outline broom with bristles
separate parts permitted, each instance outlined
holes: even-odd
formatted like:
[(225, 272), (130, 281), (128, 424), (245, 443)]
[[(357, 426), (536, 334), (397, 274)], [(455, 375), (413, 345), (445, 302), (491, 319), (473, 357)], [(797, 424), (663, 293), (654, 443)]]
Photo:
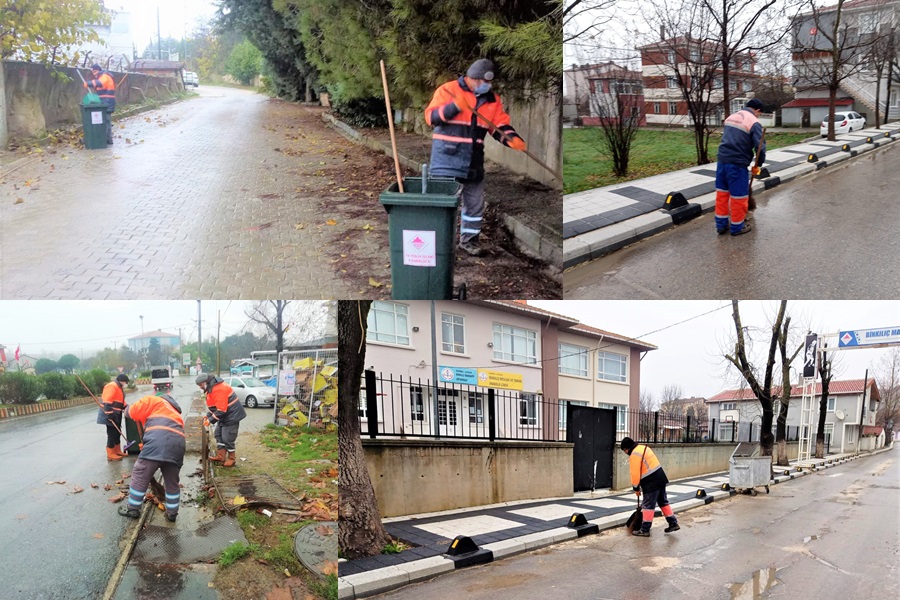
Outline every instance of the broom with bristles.
[(640, 495), (637, 496), (637, 509), (631, 515), (626, 522), (626, 529), (630, 535), (631, 534), (641, 528), (642, 522), (642, 515)]

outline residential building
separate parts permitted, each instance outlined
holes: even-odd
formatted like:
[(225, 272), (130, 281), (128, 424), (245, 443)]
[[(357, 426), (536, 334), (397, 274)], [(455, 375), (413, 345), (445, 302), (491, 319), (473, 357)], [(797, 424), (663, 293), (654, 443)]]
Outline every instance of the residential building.
[[(866, 43), (886, 34), (895, 35), (900, 9), (900, 0), (849, 0), (843, 4), (839, 37), (844, 48), (842, 59), (847, 62), (837, 94), (836, 110), (853, 110), (866, 116), (868, 124), (875, 124), (876, 98), (879, 102), (879, 111), (883, 115), (886, 102), (890, 107), (890, 119), (900, 118), (900, 73), (895, 69), (889, 83), (886, 68), (879, 83), (873, 61), (872, 50), (884, 52), (888, 44), (867, 48)], [(830, 32), (835, 24), (836, 8), (820, 8), (817, 15), (809, 11), (797, 15), (791, 24), (793, 39), (792, 59), (794, 75), (795, 99), (782, 106), (782, 125), (816, 126), (828, 117), (829, 91), (823, 78), (830, 72), (832, 62)], [(899, 49), (894, 51), (893, 60), (897, 60)]]
[[(617, 410), (616, 430), (624, 432), (627, 426), (627, 409), (638, 410), (640, 382), (640, 356), (656, 346), (581, 324), (578, 320), (515, 301), (436, 301), (433, 328), (430, 302), (374, 301), (368, 317), (366, 365), (379, 379), (378, 431), (390, 434), (479, 438), (487, 438), (491, 417), (495, 420), (498, 439), (566, 440), (566, 404)], [(366, 434), (370, 416), (364, 390), (360, 405), (361, 429)], [(492, 398), (497, 412), (490, 416), (488, 406)], [(433, 384), (433, 372), (438, 371), (437, 385)], [(432, 343), (435, 347), (436, 366), (432, 357)]]
[(618, 119), (620, 115), (624, 118), (637, 118), (640, 125), (645, 125), (644, 104), (642, 76), (641, 71), (632, 71), (611, 61), (605, 63), (584, 65), (574, 65), (564, 72), (565, 85), (564, 102), (569, 108), (569, 116), (577, 124), (588, 126), (596, 126), (609, 119)]
[[(833, 452), (843, 453), (874, 449), (876, 440), (883, 428), (875, 426), (875, 416), (881, 395), (874, 380), (853, 379), (830, 382), (824, 430), (826, 446)], [(760, 424), (762, 413), (760, 403), (750, 389), (728, 389), (707, 399), (710, 420), (715, 420), (719, 429), (718, 435), (719, 439), (727, 439), (735, 424)], [(791, 391), (786, 425), (792, 427), (800, 426), (802, 390), (802, 385), (794, 385)], [(815, 438), (818, 416), (819, 399), (822, 392), (821, 382), (817, 382), (814, 395), (811, 437)], [(773, 397), (780, 397), (780, 388), (772, 388)], [(866, 395), (861, 393), (865, 385)], [(773, 419), (773, 434), (776, 426)], [(863, 439), (860, 444), (860, 432)]]
[[(699, 85), (705, 88), (704, 96), (712, 107), (710, 124), (719, 125), (730, 113), (738, 111), (752, 95), (758, 78), (755, 57), (750, 53), (740, 53), (734, 57), (729, 70), (729, 95), (732, 104), (728, 110), (722, 105), (724, 101), (724, 80), (721, 68), (713, 66), (716, 60), (713, 44), (680, 36), (636, 48), (641, 55), (646, 120), (648, 124), (690, 126), (693, 122), (679, 82), (679, 78), (689, 86)], [(691, 81), (702, 72), (706, 72), (708, 81)]]
[(111, 20), (109, 25), (92, 25), (91, 28), (100, 36), (100, 41), (82, 45), (78, 50), (82, 57), (81, 66), (89, 66), (95, 62), (107, 69), (118, 71), (125, 71), (127, 66), (136, 58), (136, 54), (131, 31), (131, 13), (123, 7), (105, 11), (109, 14)]
[(127, 340), (128, 345), (131, 350), (139, 354), (145, 353), (150, 347), (155, 339), (161, 348), (175, 348), (180, 347), (181, 342), (178, 334), (168, 333), (158, 330), (132, 337)]

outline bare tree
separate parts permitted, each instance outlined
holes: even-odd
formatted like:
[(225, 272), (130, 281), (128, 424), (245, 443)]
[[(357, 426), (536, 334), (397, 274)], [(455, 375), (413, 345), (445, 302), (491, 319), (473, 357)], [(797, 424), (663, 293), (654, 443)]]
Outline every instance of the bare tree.
[(821, 381), (821, 393), (818, 410), (818, 420), (816, 436), (816, 445), (815, 458), (824, 458), (825, 454), (825, 429), (827, 406), (830, 384), (833, 378), (834, 372), (834, 358), (828, 356), (827, 352), (823, 351), (821, 360), (818, 366), (818, 370)]
[(371, 301), (340, 301), (338, 308), (338, 334), (340, 341), (338, 364), (340, 376), (338, 401), (340, 418), (339, 423), (339, 545), (342, 555), (350, 559), (379, 554), (390, 539), (382, 524), (361, 441), (358, 414), (361, 378), (364, 370), (366, 326)]
[(893, 347), (888, 355), (882, 357), (874, 376), (880, 392), (881, 400), (876, 417), (876, 423), (885, 427), (886, 443), (893, 439), (893, 432), (896, 422), (900, 417), (900, 347)]
[(613, 17), (613, 8), (617, 0), (571, 0), (566, 2), (563, 11), (563, 22), (564, 36), (563, 43), (568, 43), (581, 38), (587, 38), (599, 31), (601, 27), (610, 22)]
[(748, 359), (748, 345), (746, 341), (744, 326), (741, 321), (738, 301), (733, 299), (733, 321), (735, 326), (736, 340), (733, 351), (729, 354), (725, 354), (726, 360), (736, 367), (760, 403), (762, 412), (761, 423), (761, 448), (763, 456), (772, 456), (774, 438), (772, 434), (773, 410), (772, 385), (776, 351), (786, 313), (787, 301), (782, 299), (775, 319), (771, 327), (771, 337), (769, 343), (764, 371), (760, 373), (758, 368)]
[[(835, 141), (834, 117), (837, 94), (841, 84), (857, 76), (866, 65), (865, 57), (883, 34), (876, 28), (872, 33), (868, 33), (868, 25), (861, 22), (861, 13), (848, 13), (848, 0), (837, 0), (835, 4), (826, 7), (818, 6), (815, 0), (806, 0), (808, 11), (794, 18), (794, 52), (801, 57), (802, 72), (798, 74), (795, 85), (799, 90), (820, 87), (827, 87), (829, 95), (828, 132), (827, 140)], [(873, 0), (865, 5), (868, 11), (884, 6), (884, 0)]]
[(875, 127), (880, 128), (882, 122), (880, 110), (881, 102), (881, 85), (887, 73), (887, 96), (885, 103), (884, 123), (888, 120), (893, 66), (897, 59), (897, 33), (892, 21), (884, 25), (884, 32), (874, 40), (867, 53), (865, 59), (873, 68), (875, 75)]
[(642, 412), (652, 412), (656, 410), (656, 402), (651, 391), (641, 388), (639, 396), (639, 410)]
[(275, 346), (277, 352), (282, 352), (287, 342), (296, 343), (301, 343), (323, 335), (328, 327), (328, 303), (316, 301), (266, 300), (256, 302), (245, 310), (245, 314), (252, 322), (262, 326), (263, 332)]
[(661, 394), (661, 400), (660, 411), (669, 414), (681, 413), (680, 408), (675, 402), (677, 400), (682, 398), (683, 394), (683, 388), (678, 384), (668, 384), (663, 387)]
[(603, 154), (607, 154), (612, 157), (614, 174), (618, 177), (627, 176), (632, 144), (643, 122), (644, 105), (640, 75), (633, 77), (628, 70), (611, 64), (609, 69), (601, 75), (604, 79), (595, 79), (595, 86), (599, 85), (601, 89), (594, 89), (589, 96), (592, 112), (599, 117), (600, 142)]
[(776, 427), (776, 441), (777, 449), (776, 464), (780, 466), (789, 466), (786, 439), (786, 424), (790, 402), (792, 387), (790, 371), (791, 365), (803, 348), (803, 344), (799, 343), (791, 354), (788, 350), (791, 317), (787, 315), (778, 335), (778, 347), (780, 352), (782, 380), (779, 399), (779, 408)]

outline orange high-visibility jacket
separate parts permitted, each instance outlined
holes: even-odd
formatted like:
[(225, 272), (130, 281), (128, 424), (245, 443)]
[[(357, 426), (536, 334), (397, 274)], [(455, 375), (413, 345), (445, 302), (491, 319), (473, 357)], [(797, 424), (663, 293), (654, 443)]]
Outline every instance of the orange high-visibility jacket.
[(125, 415), (135, 421), (144, 425), (140, 458), (171, 463), (181, 466), (183, 462), (185, 450), (185, 441), (184, 424), (179, 405), (167, 394), (166, 397), (150, 396), (143, 397), (126, 409)]
[(111, 381), (104, 386), (101, 396), (103, 407), (98, 409), (97, 423), (104, 424), (111, 420), (117, 424), (121, 424), (121, 415), (126, 406), (124, 392), (121, 386), (115, 381)]
[(219, 422), (223, 425), (234, 425), (247, 416), (243, 406), (231, 387), (220, 379), (214, 377), (208, 384), (207, 390), (206, 403), (209, 410), (208, 418), (212, 423)]
[(633, 490), (641, 489), (646, 492), (664, 487), (668, 480), (662, 467), (654, 452), (645, 444), (638, 444), (631, 452), (629, 460), (630, 473)]
[(115, 82), (112, 76), (106, 71), (102, 71), (98, 78), (87, 81), (89, 87), (95, 89), (103, 104), (114, 109), (116, 104)]
[[(484, 176), (484, 138), (489, 131), (496, 140), (508, 146), (508, 140), (501, 135), (500, 131), (514, 138), (519, 136), (510, 124), (510, 117), (504, 110), (499, 96), (492, 92), (477, 96), (467, 87), (464, 76), (438, 87), (425, 111), (426, 122), (434, 128), (433, 139), (429, 171), (434, 176), (453, 177), (468, 181), (481, 181)], [(496, 130), (484, 120), (479, 118), (467, 106), (474, 106), (476, 110), (500, 130)]]

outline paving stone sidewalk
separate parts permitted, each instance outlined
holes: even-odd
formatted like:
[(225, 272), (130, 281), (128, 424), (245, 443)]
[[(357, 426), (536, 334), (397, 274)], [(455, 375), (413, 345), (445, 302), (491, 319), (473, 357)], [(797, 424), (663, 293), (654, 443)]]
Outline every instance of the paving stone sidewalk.
[[(589, 524), (597, 524), (601, 530), (622, 526), (636, 507), (636, 497), (632, 492), (611, 494), (607, 489), (590, 493), (583, 493), (567, 498), (517, 502), (429, 514), (385, 519), (384, 524), (389, 535), (414, 546), (399, 553), (339, 562), (339, 599), (347, 600), (375, 595), (467, 566), (483, 563), (580, 537), (586, 532), (567, 527), (573, 514), (582, 513)], [(722, 489), (729, 481), (728, 472), (718, 472), (671, 482), (666, 488), (675, 514), (735, 495), (735, 489)], [(822, 469), (833, 467), (870, 454), (834, 454), (825, 459), (812, 459), (802, 462), (792, 461), (790, 467), (774, 467), (775, 476), (770, 485), (782, 483)], [(452, 540), (459, 535), (470, 537), (480, 549), (481, 555), (475, 562), (467, 555), (451, 556), (447, 553)], [(658, 521), (652, 531), (662, 534)], [(657, 508), (656, 517), (662, 516)]]
[[(624, 183), (565, 195), (563, 203), (563, 242), (564, 268), (569, 268), (610, 253), (643, 238), (648, 237), (679, 223), (691, 213), (708, 212), (714, 209), (716, 164), (712, 163)], [(843, 162), (861, 153), (868, 152), (900, 139), (900, 123), (892, 123), (879, 129), (871, 128), (837, 136), (835, 143), (819, 138), (804, 143), (768, 151), (762, 176), (754, 180), (753, 193), (770, 189), (799, 177)], [(668, 195), (680, 192), (688, 202), (688, 208), (665, 211), (664, 205)]]

